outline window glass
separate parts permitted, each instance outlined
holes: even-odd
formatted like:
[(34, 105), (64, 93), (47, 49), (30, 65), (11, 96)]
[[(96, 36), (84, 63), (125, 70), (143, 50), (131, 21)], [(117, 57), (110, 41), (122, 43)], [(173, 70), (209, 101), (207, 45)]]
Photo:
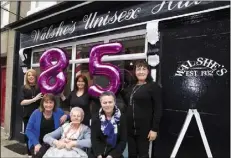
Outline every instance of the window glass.
[[(42, 51), (36, 52), (33, 53), (33, 64), (38, 63), (39, 63), (40, 58), (41, 56), (46, 50)], [(63, 47), (65, 48), (61, 48), (65, 50), (67, 54), (68, 60), (71, 60), (72, 52), (72, 47)], [(52, 60), (55, 61), (55, 59)]]

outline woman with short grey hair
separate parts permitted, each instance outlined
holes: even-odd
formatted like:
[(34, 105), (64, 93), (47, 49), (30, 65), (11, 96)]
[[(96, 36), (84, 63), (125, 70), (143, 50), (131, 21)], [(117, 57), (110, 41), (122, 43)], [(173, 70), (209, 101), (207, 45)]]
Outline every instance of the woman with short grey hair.
[(82, 149), (91, 147), (91, 132), (89, 127), (83, 124), (82, 123), (84, 117), (84, 113), (83, 109), (78, 107), (75, 107), (71, 109), (70, 115), (71, 121), (70, 123), (66, 123), (61, 127), (54, 131), (44, 136), (43, 141), (51, 146), (44, 156), (45, 157), (87, 157), (87, 155)]

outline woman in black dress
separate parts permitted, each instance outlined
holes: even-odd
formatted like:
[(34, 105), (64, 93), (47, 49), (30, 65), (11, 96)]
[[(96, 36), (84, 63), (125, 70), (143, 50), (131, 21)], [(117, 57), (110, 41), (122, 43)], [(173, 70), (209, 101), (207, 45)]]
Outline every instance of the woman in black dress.
[(128, 135), (128, 148), (129, 158), (137, 158), (137, 156), (144, 158), (149, 158), (149, 145), (150, 141), (154, 141), (156, 139), (158, 130), (159, 128), (159, 124), (162, 112), (161, 99), (161, 90), (158, 84), (154, 83), (150, 74), (149, 66), (146, 62), (141, 60), (136, 62), (134, 69), (135, 76), (136, 80), (135, 79), (135, 84), (128, 88), (123, 91), (122, 92), (124, 96), (127, 106), (126, 113), (127, 117)]
[[(38, 108), (42, 97), (42, 93), (40, 93), (40, 90), (37, 84), (37, 74), (35, 70), (34, 69), (30, 69), (26, 72), (25, 77), (25, 86), (24, 84), (21, 88), (21, 93), (20, 104), (23, 108), (23, 118), (24, 128), (24, 132), (26, 131), (26, 127), (28, 123), (30, 117), (34, 110)], [(28, 149), (28, 140), (27, 136), (25, 134), (25, 141), (27, 145), (27, 149)], [(30, 151), (28, 150), (27, 151), (29, 156), (30, 155), (31, 155)]]
[(61, 99), (67, 106), (71, 108), (75, 107), (79, 107), (83, 109), (85, 114), (84, 119), (82, 123), (88, 126), (89, 126), (90, 121), (91, 117), (90, 108), (90, 99), (88, 93), (88, 81), (86, 77), (87, 76), (82, 75), (78, 75), (80, 76), (77, 76), (74, 83), (75, 83), (75, 86), (73, 91), (69, 94), (67, 98), (65, 97), (63, 93), (61, 93)]

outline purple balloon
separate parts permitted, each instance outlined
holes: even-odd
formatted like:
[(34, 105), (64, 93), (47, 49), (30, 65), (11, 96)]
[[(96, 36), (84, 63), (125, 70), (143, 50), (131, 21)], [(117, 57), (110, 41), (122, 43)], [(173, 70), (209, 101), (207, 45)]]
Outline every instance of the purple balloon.
[(90, 87), (89, 86), (88, 93), (91, 95), (96, 97), (100, 96), (101, 93), (105, 91), (111, 91), (115, 93), (117, 92), (120, 86), (121, 81), (120, 80), (120, 70), (117, 66), (107, 63), (102, 63), (101, 60), (102, 57), (107, 54), (115, 54), (119, 53), (122, 49), (122, 45), (119, 43), (107, 43), (109, 44), (104, 44), (96, 46), (91, 49), (89, 61), (89, 71), (92, 78), (93, 75), (97, 75), (106, 76), (109, 80), (109, 84), (107, 87), (103, 88), (98, 85), (94, 85)]
[[(67, 67), (69, 63), (68, 61), (67, 54), (63, 49), (57, 48), (52, 48), (44, 52), (40, 58), (40, 69), (41, 73), (38, 79), (38, 84), (40, 88), (40, 89), (43, 94), (48, 93), (58, 94), (62, 92), (67, 82), (67, 76), (64, 72)], [(54, 58), (57, 62), (56, 64), (52, 64), (52, 60), (54, 60)], [(54, 83), (50, 83), (51, 79), (54, 79)]]

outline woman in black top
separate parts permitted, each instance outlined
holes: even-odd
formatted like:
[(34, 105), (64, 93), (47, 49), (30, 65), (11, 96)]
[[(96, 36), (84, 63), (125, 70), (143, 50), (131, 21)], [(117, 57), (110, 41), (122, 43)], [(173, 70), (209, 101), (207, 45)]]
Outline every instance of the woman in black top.
[[(25, 77), (25, 86), (24, 84), (21, 88), (21, 93), (20, 104), (23, 108), (23, 114), (24, 132), (25, 132), (28, 121), (31, 115), (35, 109), (37, 109), (40, 103), (40, 101), (42, 97), (42, 93), (40, 93), (40, 90), (37, 84), (37, 75), (35, 70), (34, 69), (30, 69), (26, 72)], [(26, 134), (25, 137), (25, 141), (28, 148), (28, 140)], [(32, 155), (31, 154), (29, 150), (28, 151), (27, 149), (28, 155)]]
[(137, 61), (134, 68), (135, 74), (135, 84), (129, 88), (123, 91), (126, 103), (127, 103), (126, 116), (127, 114), (128, 140), (128, 148), (129, 158), (137, 158), (137, 156), (144, 158), (148, 158), (149, 156), (148, 151), (149, 153), (149, 145), (150, 141), (154, 141), (156, 139), (160, 120), (162, 112), (161, 101), (161, 90), (159, 86), (155, 83), (153, 81), (148, 68), (148, 64), (144, 61)]
[(88, 81), (86, 77), (87, 76), (82, 75), (78, 75), (80, 76), (77, 76), (74, 83), (75, 83), (75, 87), (73, 91), (71, 92), (67, 98), (61, 92), (61, 98), (64, 103), (71, 108), (75, 107), (79, 107), (83, 109), (85, 114), (84, 119), (82, 123), (88, 126), (89, 126), (90, 121), (91, 117), (90, 108), (90, 99), (88, 93)]
[(92, 148), (89, 152), (88, 158), (123, 158), (123, 153), (125, 149), (127, 140), (127, 128), (126, 121), (124, 116), (120, 111), (115, 104), (116, 104), (116, 98), (114, 94), (114, 93), (107, 91), (101, 94), (100, 98), (101, 108), (98, 113), (94, 115), (92, 119), (91, 132), (91, 136)]

